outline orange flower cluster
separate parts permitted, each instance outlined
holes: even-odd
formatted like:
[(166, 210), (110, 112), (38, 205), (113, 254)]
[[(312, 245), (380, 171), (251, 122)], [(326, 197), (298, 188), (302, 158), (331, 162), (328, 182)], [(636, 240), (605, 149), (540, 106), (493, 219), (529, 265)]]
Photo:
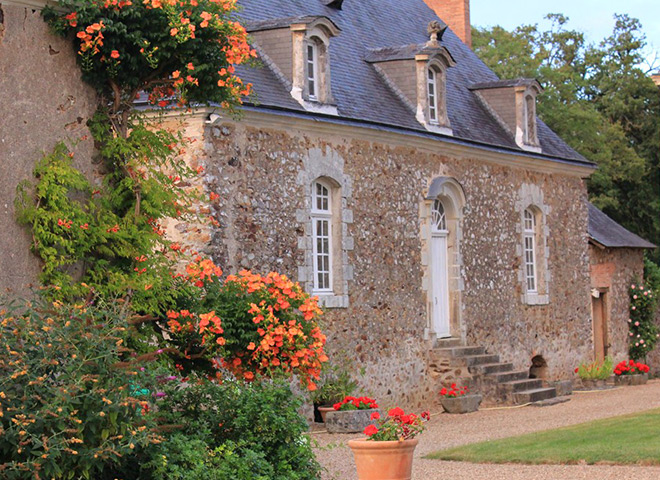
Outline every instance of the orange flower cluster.
[(198, 315), (187, 310), (182, 310), (178, 312), (174, 311), (168, 311), (167, 316), (168, 320), (167, 324), (172, 334), (177, 335), (183, 333), (189, 335), (199, 335), (201, 338), (200, 345), (204, 346), (211, 342), (221, 346), (225, 344), (225, 339), (221, 336), (224, 332), (220, 318), (216, 316), (214, 311)]
[(203, 258), (198, 256), (195, 261), (187, 265), (186, 268), (187, 280), (194, 284), (196, 286), (201, 288), (205, 286), (205, 282), (213, 283), (214, 278), (221, 277), (223, 273), (221, 268), (215, 265), (212, 260)]
[(284, 275), (273, 272), (268, 273), (265, 277), (243, 269), (238, 276), (228, 276), (225, 285), (261, 300), (250, 304), (250, 315), (258, 336), (246, 346), (247, 352), (240, 349), (235, 350), (226, 358), (223, 366), (237, 375), (249, 379), (259, 376), (272, 376), (275, 372), (300, 374), (302, 383), (306, 383), (309, 390), (316, 390), (314, 380), (319, 378), (322, 363), (328, 360), (324, 350), (326, 340), (315, 320), (322, 312), (315, 297), (311, 297), (303, 291), (299, 284), (293, 282)]

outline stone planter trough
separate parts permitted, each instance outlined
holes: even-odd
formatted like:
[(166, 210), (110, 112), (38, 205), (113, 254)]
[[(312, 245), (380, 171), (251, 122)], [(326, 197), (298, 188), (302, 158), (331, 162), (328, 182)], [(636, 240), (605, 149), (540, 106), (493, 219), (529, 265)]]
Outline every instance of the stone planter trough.
[(372, 413), (377, 412), (381, 412), (377, 409), (369, 409), (365, 410), (359, 410), (339, 411), (333, 410), (326, 413), (325, 424), (326, 428), (329, 433), (362, 433), (365, 428), (371, 424), (375, 424), (376, 420), (371, 420)]
[(595, 390), (611, 388), (607, 384), (607, 380), (597, 379), (583, 379), (581, 380), (583, 388), (587, 390)]
[(647, 383), (648, 379), (648, 374), (644, 373), (645, 374), (623, 375), (618, 375), (614, 377), (614, 384), (618, 386), (638, 385), (642, 385)]
[(444, 397), (441, 399), (441, 403), (446, 413), (452, 413), (462, 414), (477, 411), (482, 400), (482, 396), (474, 394), (475, 395), (466, 395), (458, 397)]

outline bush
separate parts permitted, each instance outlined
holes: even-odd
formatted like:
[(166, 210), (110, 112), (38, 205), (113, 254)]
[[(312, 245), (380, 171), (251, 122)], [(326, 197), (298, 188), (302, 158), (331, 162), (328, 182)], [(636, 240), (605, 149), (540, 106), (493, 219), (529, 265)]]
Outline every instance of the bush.
[(648, 353), (652, 351), (658, 339), (658, 328), (655, 322), (656, 304), (656, 300), (653, 291), (638, 282), (634, 282), (629, 289), (630, 302), (629, 319), (629, 355), (631, 359), (636, 360), (644, 359)]
[[(322, 313), (315, 298), (304, 292), (300, 285), (275, 272), (263, 276), (242, 270), (237, 276), (229, 275), (224, 282), (220, 278), (222, 271), (211, 260), (199, 258), (186, 267), (186, 274), (180, 277), (181, 285), (177, 290), (188, 294), (178, 296), (178, 311), (168, 311), (168, 335), (177, 347), (185, 347), (187, 355), (193, 360), (206, 359), (208, 363), (223, 368), (248, 381), (261, 378), (288, 377), (296, 373), (309, 390), (316, 390), (315, 382), (320, 376), (322, 363), (327, 361), (324, 349), (326, 338), (319, 328), (319, 317)], [(188, 369), (199, 366), (184, 358), (178, 362)]]
[(134, 461), (140, 470), (140, 480), (176, 479), (197, 480), (305, 480), (319, 478), (320, 468), (314, 457), (309, 440), (305, 433), (308, 427), (298, 412), (301, 401), (293, 395), (288, 385), (281, 383), (259, 382), (248, 384), (231, 380), (218, 384), (207, 380), (187, 378), (189, 385), (185, 386), (175, 381), (163, 386), (164, 398), (157, 403), (161, 420), (168, 424), (181, 426), (181, 430), (148, 452), (148, 456), (135, 456)]
[(606, 380), (613, 374), (613, 361), (611, 357), (607, 357), (602, 361), (596, 361), (588, 363), (582, 363), (575, 371), (582, 380)]
[(128, 356), (126, 321), (116, 310), (96, 307), (51, 305), (38, 303), (6, 306), (1, 315), (0, 346), (0, 477), (4, 479), (79, 479), (100, 478), (102, 471), (119, 464), (123, 457), (160, 439), (152, 431), (153, 424), (145, 409), (144, 391), (153, 381), (148, 372), (129, 362), (122, 362)]

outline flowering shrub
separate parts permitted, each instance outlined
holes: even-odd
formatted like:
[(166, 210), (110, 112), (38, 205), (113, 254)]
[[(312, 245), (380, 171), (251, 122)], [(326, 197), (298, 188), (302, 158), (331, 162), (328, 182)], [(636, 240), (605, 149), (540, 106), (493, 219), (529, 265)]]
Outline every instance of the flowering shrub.
[(383, 420), (378, 412), (371, 413), (371, 420), (379, 420), (378, 425), (370, 425), (365, 428), (363, 433), (368, 436), (368, 440), (379, 441), (401, 441), (413, 438), (422, 433), (425, 427), (424, 420), (429, 420), (430, 416), (429, 412), (424, 412), (418, 416), (414, 414), (406, 414), (399, 406), (389, 410), (386, 418)]
[(618, 376), (627, 375), (632, 375), (644, 373), (648, 373), (651, 368), (647, 365), (636, 361), (632, 360), (627, 361), (623, 361), (616, 365), (614, 369), (614, 374)]
[(205, 103), (212, 102), (229, 106), (240, 103), (240, 97), (250, 93), (251, 85), (245, 85), (235, 74), (235, 66), (245, 62), (256, 55), (247, 42), (247, 32), (235, 19), (236, 0), (169, 0), (119, 1), (59, 0), (57, 8), (45, 8), (42, 15), (57, 33), (73, 38), (84, 80), (88, 82), (107, 98), (112, 99), (114, 113), (122, 109), (119, 105), (130, 105), (141, 91), (147, 93), (152, 103), (160, 103), (163, 107), (176, 97), (181, 105), (191, 102)]
[(575, 369), (575, 373), (577, 373), (582, 380), (604, 380), (610, 377), (613, 372), (613, 363), (612, 358), (608, 357), (601, 361), (595, 361), (588, 363), (583, 363)]
[(0, 316), (0, 477), (9, 480), (47, 478), (101, 478), (101, 472), (113, 469), (127, 456), (163, 439), (154, 432), (155, 422), (148, 412), (149, 392), (153, 390), (154, 378), (131, 357), (125, 318), (113, 309), (104, 308), (52, 306), (38, 301), (34, 304), (18, 305), (9, 311), (2, 310)]
[(374, 399), (367, 397), (358, 397), (346, 396), (342, 401), (334, 404), (333, 406), (334, 410), (339, 411), (361, 410), (374, 409), (379, 408)]
[[(249, 381), (262, 377), (297, 374), (310, 391), (316, 389), (315, 380), (319, 379), (322, 363), (328, 360), (324, 352), (325, 338), (317, 322), (322, 312), (315, 297), (310, 297), (298, 284), (275, 272), (262, 276), (245, 270), (221, 280), (222, 271), (210, 260), (199, 257), (186, 268), (186, 273), (180, 275), (181, 289), (190, 292), (179, 299), (178, 310), (168, 311), (168, 334), (185, 348), (180, 364), (185, 366), (187, 360), (204, 357), (217, 368), (227, 369), (238, 377)], [(206, 312), (199, 316), (191, 312)]]
[(643, 359), (654, 348), (660, 334), (655, 323), (656, 301), (652, 290), (635, 282), (630, 287), (629, 291), (630, 303), (628, 324), (629, 322), (629, 355), (631, 359)]
[(443, 387), (439, 393), (443, 397), (453, 398), (463, 396), (469, 393), (469, 388), (466, 386), (459, 387), (454, 383), (452, 383), (449, 389)]

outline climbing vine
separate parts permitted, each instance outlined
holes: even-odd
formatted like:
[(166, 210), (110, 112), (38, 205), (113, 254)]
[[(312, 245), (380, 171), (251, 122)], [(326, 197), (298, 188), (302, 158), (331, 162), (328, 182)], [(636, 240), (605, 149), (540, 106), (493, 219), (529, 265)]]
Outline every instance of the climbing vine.
[(656, 301), (653, 291), (639, 282), (634, 281), (629, 288), (630, 305), (629, 316), (629, 334), (630, 338), (629, 349), (629, 355), (631, 359), (638, 360), (644, 359), (648, 353), (652, 351), (658, 339), (658, 328), (655, 323)]

